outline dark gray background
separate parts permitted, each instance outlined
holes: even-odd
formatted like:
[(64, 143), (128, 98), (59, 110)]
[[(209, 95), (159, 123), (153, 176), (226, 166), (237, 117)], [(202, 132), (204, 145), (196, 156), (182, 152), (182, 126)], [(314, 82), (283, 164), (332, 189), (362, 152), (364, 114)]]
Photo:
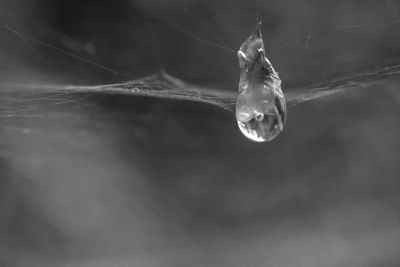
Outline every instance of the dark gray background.
[[(40, 92), (14, 93), (6, 85), (1, 85), (0, 112), (13, 115), (0, 118), (0, 263), (6, 266), (394, 266), (400, 265), (399, 187), (400, 169), (399, 80), (385, 80), (368, 88), (354, 89), (327, 99), (310, 102), (290, 109), (285, 130), (275, 141), (265, 144), (251, 143), (241, 135), (232, 114), (204, 104), (157, 99), (81, 94), (76, 95), (44, 94)], [(184, 0), (101, 1), (1, 0), (0, 5), (2, 23), (19, 32), (78, 56), (117, 70), (117, 74), (98, 68), (5, 29), (0, 29), (0, 76), (3, 82), (19, 83), (33, 80), (50, 83), (94, 84), (124, 81), (163, 69), (184, 80), (225, 90), (236, 91), (239, 72), (235, 51), (253, 29), (257, 12), (263, 19), (263, 33), (268, 55), (283, 79), (283, 90), (330, 79), (400, 62), (400, 7), (396, 1), (258, 1), (204, 1)]]

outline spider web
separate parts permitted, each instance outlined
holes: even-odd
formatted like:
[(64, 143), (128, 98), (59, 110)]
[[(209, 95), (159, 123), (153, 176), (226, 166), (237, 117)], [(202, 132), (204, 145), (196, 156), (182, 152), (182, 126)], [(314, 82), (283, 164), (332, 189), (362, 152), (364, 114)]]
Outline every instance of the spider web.
[[(236, 91), (227, 91), (222, 89), (193, 84), (171, 75), (164, 71), (161, 71), (147, 76), (120, 83), (93, 85), (75, 85), (51, 83), (18, 83), (14, 82), (1, 84), (1, 94), (20, 93), (31, 100), (35, 99), (48, 102), (52, 101), (56, 104), (72, 102), (74, 98), (69, 97), (69, 93), (78, 94), (106, 94), (153, 97), (159, 98), (200, 102), (213, 105), (233, 113), (236, 100)], [(324, 81), (316, 84), (312, 83), (298, 87), (283, 87), (288, 107), (292, 107), (308, 101), (330, 96), (352, 88), (365, 87), (382, 80), (400, 75), (400, 65), (393, 65), (349, 75)], [(2, 16), (3, 29), (13, 34), (27, 44), (34, 43), (83, 62), (107, 72), (123, 76), (132, 77), (130, 74), (117, 71), (111, 68), (75, 54), (20, 32), (7, 24)], [(15, 97), (7, 98), (6, 94), (1, 102), (7, 102), (6, 99), (13, 99), (12, 106), (3, 104), (0, 117), (33, 116), (34, 112), (22, 105), (18, 109)], [(201, 43), (228, 51), (231, 49), (198, 36), (166, 19), (162, 18), (176, 30)], [(362, 25), (353, 25), (336, 26), (333, 30), (339, 30), (365, 27)], [(35, 97), (35, 94), (46, 93), (46, 98)], [(306, 48), (310, 45), (308, 37)], [(389, 25), (397, 25), (397, 22)]]
[[(211, 88), (194, 85), (186, 82), (170, 75), (165, 72), (161, 72), (146, 77), (122, 83), (89, 86), (75, 85), (39, 84), (3, 84), (3, 88), (7, 88), (15, 93), (17, 89), (23, 92), (29, 89), (31, 94), (40, 93), (53, 93), (53, 97), (39, 98), (35, 100), (41, 100), (52, 101), (56, 104), (64, 103), (73, 100), (68, 100), (69, 93), (94, 93), (133, 96), (140, 96), (179, 100), (200, 102), (217, 106), (227, 111), (233, 112), (235, 108), (236, 97), (236, 93), (220, 90), (216, 88)], [(290, 92), (286, 93), (287, 104), (289, 108), (308, 101), (330, 96), (352, 88), (366, 87), (379, 81), (400, 75), (400, 65), (394, 65), (377, 70), (356, 74), (342, 78), (300, 88), (289, 88)], [(21, 116), (23, 113), (30, 114), (30, 110), (24, 110), (22, 107), (22, 113), (14, 108), (12, 112), (2, 111), (1, 117)], [(58, 98), (58, 102), (53, 100)]]

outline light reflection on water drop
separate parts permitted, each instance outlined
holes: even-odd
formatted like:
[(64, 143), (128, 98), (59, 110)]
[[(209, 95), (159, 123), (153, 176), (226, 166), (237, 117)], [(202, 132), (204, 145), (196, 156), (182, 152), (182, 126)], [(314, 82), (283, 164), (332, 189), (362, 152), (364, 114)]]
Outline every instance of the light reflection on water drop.
[(265, 49), (262, 38), (261, 31), (261, 23), (258, 22), (256, 29), (248, 39), (243, 43), (238, 52), (238, 56), (239, 64), (242, 69), (239, 85), (239, 93), (236, 105), (236, 118), (240, 129), (243, 134), (252, 141), (259, 142), (271, 141), (282, 131), (286, 121), (286, 101), (281, 88), (281, 81), (278, 75), (265, 55)]

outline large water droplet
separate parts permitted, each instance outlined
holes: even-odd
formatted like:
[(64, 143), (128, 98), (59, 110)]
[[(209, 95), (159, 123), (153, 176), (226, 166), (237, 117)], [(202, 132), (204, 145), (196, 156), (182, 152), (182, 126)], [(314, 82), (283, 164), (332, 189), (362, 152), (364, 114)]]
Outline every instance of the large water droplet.
[(242, 69), (239, 85), (239, 93), (236, 105), (236, 118), (240, 129), (243, 134), (252, 141), (261, 142), (269, 141), (273, 139), (282, 131), (286, 121), (286, 101), (281, 88), (281, 81), (278, 74), (274, 69), (265, 55), (265, 49), (262, 38), (261, 33), (260, 23), (258, 23), (256, 29), (248, 39), (243, 43), (238, 52), (238, 56), (239, 64)]

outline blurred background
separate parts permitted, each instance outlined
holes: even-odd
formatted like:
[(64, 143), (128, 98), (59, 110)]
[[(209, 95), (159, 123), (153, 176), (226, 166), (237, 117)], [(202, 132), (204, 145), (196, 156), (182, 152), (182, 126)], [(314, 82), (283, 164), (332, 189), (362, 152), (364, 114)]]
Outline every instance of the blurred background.
[(269, 0), (250, 1), (146, 0), (97, 1), (93, 0), (0, 0), (0, 266), (326, 266), (400, 266), (400, 165), (400, 102), (399, 79), (388, 79), (365, 88), (353, 89), (329, 98), (309, 102), (289, 109), (286, 128), (275, 141), (264, 144), (251, 143), (240, 134), (233, 114), (205, 104), (150, 98), (92, 94), (43, 93), (39, 90), (14, 91), (7, 84), (31, 83), (56, 84), (100, 84), (126, 81), (164, 70), (186, 81), (227, 91), (236, 91), (240, 72), (235, 52), (254, 28), (257, 15), (263, 19), (263, 34), (268, 56), (282, 77), (284, 91), (400, 62), (400, 4), (395, 0), (345, 0), (341, 1)]

